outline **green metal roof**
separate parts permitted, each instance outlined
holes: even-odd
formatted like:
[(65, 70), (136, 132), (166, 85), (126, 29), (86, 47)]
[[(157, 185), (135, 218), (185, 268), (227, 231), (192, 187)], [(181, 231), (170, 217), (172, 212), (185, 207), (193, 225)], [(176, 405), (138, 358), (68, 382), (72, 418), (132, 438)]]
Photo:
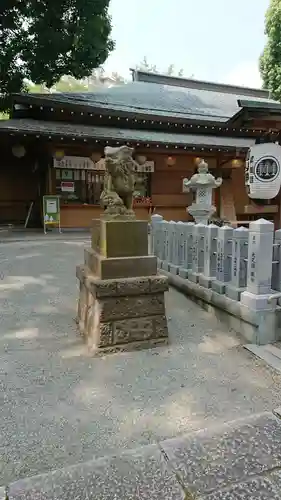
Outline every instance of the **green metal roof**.
[[(243, 88), (239, 94), (195, 88), (191, 88), (153, 83), (141, 82), (137, 81), (119, 86), (99, 89), (94, 93), (68, 93), (34, 94), (15, 96), (15, 103), (19, 99), (27, 99), (35, 104), (41, 101), (43, 105), (79, 106), (88, 111), (99, 109), (108, 113), (112, 112), (116, 113), (123, 112), (130, 114), (141, 114), (145, 115), (178, 119), (225, 123), (239, 111), (238, 100), (249, 100), (249, 95), (243, 95)], [(254, 101), (262, 104), (276, 104), (276, 102), (269, 99), (255, 97)]]

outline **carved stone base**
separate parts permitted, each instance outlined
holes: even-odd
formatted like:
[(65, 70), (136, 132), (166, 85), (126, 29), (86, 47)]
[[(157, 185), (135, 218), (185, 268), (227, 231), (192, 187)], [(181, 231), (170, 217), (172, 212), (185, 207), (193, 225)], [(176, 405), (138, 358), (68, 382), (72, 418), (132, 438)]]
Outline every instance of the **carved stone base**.
[(90, 349), (97, 354), (110, 351), (140, 349), (168, 343), (168, 330), (165, 312), (164, 292), (168, 290), (168, 281), (166, 277), (157, 275), (156, 276), (115, 279), (97, 279), (91, 272), (87, 266), (77, 266), (76, 275), (80, 283), (80, 289), (77, 321), (80, 332), (84, 337)]

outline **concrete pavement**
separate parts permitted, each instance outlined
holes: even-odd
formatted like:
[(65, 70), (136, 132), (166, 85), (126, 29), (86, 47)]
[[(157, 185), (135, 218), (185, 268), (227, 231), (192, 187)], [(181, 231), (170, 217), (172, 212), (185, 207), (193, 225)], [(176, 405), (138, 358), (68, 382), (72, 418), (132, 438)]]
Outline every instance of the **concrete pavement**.
[(166, 295), (171, 343), (168, 347), (138, 352), (121, 353), (97, 359), (90, 356), (77, 332), (74, 320), (78, 293), (74, 267), (82, 261), (84, 244), (88, 239), (74, 239), (69, 236), (57, 241), (48, 237), (31, 241), (8, 242), (0, 246), (0, 300), (1, 304), (0, 333), (0, 386), (1, 408), (0, 431), (0, 485), (12, 483), (23, 478), (62, 469), (115, 453), (161, 442), (189, 432), (260, 413), (280, 406), (281, 376), (242, 348), (241, 341), (233, 332), (226, 331), (216, 318), (203, 310), (173, 289)]

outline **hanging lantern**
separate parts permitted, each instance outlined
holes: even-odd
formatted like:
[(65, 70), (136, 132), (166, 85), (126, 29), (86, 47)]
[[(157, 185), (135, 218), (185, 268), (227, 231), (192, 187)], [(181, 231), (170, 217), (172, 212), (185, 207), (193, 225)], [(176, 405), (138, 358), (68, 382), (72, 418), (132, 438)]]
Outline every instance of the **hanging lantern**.
[(65, 154), (66, 153), (62, 150), (59, 150), (55, 151), (55, 152), (54, 156), (56, 160), (62, 160), (64, 158)]
[(12, 148), (12, 152), (15, 157), (20, 158), (24, 157), (26, 153), (25, 147), (21, 145), (14, 145)]
[(234, 168), (239, 168), (243, 166), (243, 161), (241, 159), (235, 158), (237, 159), (233, 159), (231, 162), (231, 166)]
[(174, 157), (169, 156), (166, 160), (166, 162), (167, 166), (171, 167), (175, 165), (176, 163), (176, 158)]
[(93, 152), (90, 157), (94, 163), (98, 162), (101, 158), (102, 157), (101, 153), (97, 152)]
[(136, 161), (140, 164), (138, 165), (143, 165), (145, 164), (147, 159), (146, 156), (140, 155), (139, 154), (136, 158)]

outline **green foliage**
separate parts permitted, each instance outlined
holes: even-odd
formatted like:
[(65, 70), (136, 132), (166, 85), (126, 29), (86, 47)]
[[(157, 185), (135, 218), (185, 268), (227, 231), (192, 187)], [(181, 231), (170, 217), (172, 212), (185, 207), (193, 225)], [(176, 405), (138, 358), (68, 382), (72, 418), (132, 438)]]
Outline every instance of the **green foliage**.
[[(136, 70), (143, 71), (151, 73), (159, 73), (159, 72), (156, 65), (151, 65), (148, 61), (147, 57), (145, 56), (141, 62), (136, 66)], [(174, 64), (170, 64), (167, 69), (164, 73), (165, 75), (170, 76), (174, 76), (183, 77), (184, 73), (184, 72), (183, 68), (178, 71), (177, 71)]]
[(69, 75), (79, 80), (91, 76), (93, 69), (102, 65), (115, 45), (110, 38), (111, 22), (108, 12), (109, 0), (16, 0), (0, 0), (0, 93), (2, 97), (1, 109), (9, 109), (9, 96), (13, 93), (28, 90), (26, 81), (30, 81), (37, 85), (43, 85), (50, 89), (64, 75)]
[(281, 101), (281, 0), (272, 0), (266, 14), (265, 27), (265, 33), (267, 36), (267, 43), (260, 59), (260, 70), (263, 81), (264, 87), (269, 89), (273, 97)]

